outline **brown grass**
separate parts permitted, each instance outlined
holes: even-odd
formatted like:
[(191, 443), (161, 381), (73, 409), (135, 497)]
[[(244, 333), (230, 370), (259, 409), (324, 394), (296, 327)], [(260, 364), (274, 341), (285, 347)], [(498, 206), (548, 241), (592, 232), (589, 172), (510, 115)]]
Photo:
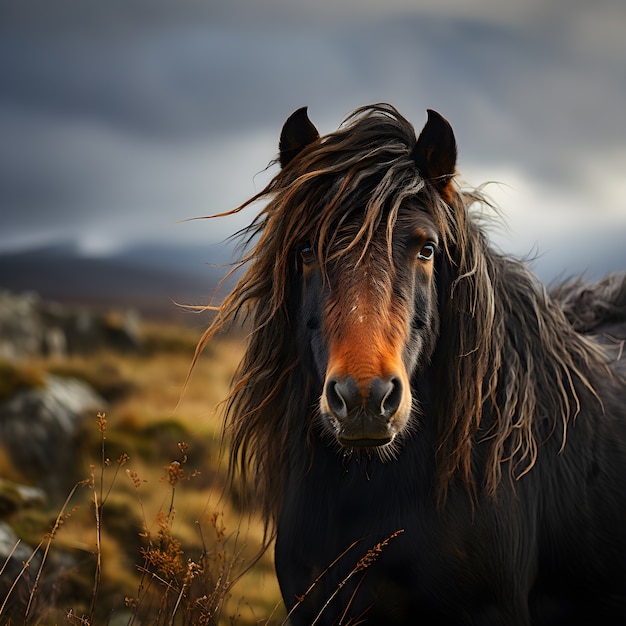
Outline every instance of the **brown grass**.
[[(82, 449), (85, 479), (69, 490), (68, 500), (59, 508), (21, 510), (8, 520), (24, 544), (37, 547), (5, 597), (0, 596), (0, 624), (109, 624), (178, 624), (258, 624), (271, 615), (281, 624), (282, 611), (270, 550), (259, 557), (264, 528), (242, 514), (224, 492), (225, 477), (222, 456), (220, 400), (225, 396), (243, 348), (236, 339), (219, 339), (201, 360), (182, 399), (181, 392), (191, 358), (189, 331), (183, 329), (181, 339), (176, 337), (177, 329), (167, 328), (159, 338), (159, 329), (152, 328), (149, 349), (134, 355), (107, 354), (53, 361), (37, 360), (27, 365), (35, 372), (49, 371), (94, 382), (108, 400), (107, 413), (88, 417)], [(6, 450), (1, 464), (13, 478), (20, 478), (19, 468), (12, 467)]]
[(28, 362), (22, 363), (15, 363), (0, 359), (0, 401), (5, 401), (9, 399), (18, 391), (22, 389), (39, 388), (45, 384), (45, 373), (43, 369), (36, 364)]

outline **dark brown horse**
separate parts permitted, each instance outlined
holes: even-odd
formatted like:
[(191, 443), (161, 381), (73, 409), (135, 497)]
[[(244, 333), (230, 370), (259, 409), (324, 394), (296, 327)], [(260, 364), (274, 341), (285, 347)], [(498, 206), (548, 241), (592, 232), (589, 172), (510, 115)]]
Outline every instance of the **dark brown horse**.
[(626, 390), (620, 341), (626, 336), (626, 280), (614, 276), (590, 287), (574, 281), (548, 294), (523, 264), (492, 250), (473, 208), (484, 204), (478, 193), (460, 192), (455, 182), (456, 144), (450, 124), (432, 110), (420, 135), (391, 105), (377, 105), (358, 110), (335, 132), (321, 138), (302, 108), (286, 121), (280, 140), (280, 173), (252, 201), (265, 200), (265, 206), (244, 234), (249, 247), (241, 263), (248, 269), (224, 301), (198, 349), (219, 329), (237, 317), (247, 316), (251, 329), (247, 349), (228, 402), (227, 432), (231, 438), (231, 470), (257, 494), (269, 530), (276, 531), (276, 568), (292, 624), (427, 624), (482, 625), (626, 624)]

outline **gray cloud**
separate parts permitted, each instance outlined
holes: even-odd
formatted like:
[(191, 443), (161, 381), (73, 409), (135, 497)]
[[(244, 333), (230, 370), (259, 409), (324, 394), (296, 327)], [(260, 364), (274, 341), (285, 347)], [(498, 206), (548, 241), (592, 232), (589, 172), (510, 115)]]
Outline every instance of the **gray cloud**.
[[(203, 227), (171, 226), (176, 220), (231, 208), (256, 191), (264, 176), (253, 178), (274, 155), (278, 132), (287, 114), (305, 103), (322, 132), (332, 130), (348, 110), (371, 101), (391, 101), (419, 127), (429, 106), (440, 110), (453, 123), (460, 147), (460, 168), (475, 185), (491, 177), (521, 188), (502, 200), (510, 203), (513, 224), (523, 235), (504, 244), (523, 251), (544, 240), (556, 251), (560, 220), (573, 214), (565, 229), (590, 228), (587, 210), (592, 204), (601, 237), (625, 235), (626, 196), (616, 181), (626, 158), (626, 74), (625, 10), (622, 0), (588, 2), (472, 2), (471, 12), (462, 0), (425, 0), (417, 6), (413, 0), (321, 2), (219, 0), (209, 3), (199, 0), (111, 0), (97, 3), (36, 1), (0, 4), (0, 123), (0, 204), (2, 208), (0, 248), (47, 238), (76, 238), (88, 246), (124, 244), (139, 240), (195, 240), (223, 237), (232, 225)], [(532, 205), (519, 217), (522, 203)]]

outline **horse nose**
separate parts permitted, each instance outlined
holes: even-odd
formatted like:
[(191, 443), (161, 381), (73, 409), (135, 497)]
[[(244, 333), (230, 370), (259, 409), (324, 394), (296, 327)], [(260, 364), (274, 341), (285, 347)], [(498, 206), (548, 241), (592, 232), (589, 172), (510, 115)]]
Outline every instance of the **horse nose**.
[(332, 377), (327, 380), (325, 390), (326, 400), (330, 409), (335, 416), (340, 419), (345, 419), (348, 414), (362, 405), (362, 399), (361, 392), (355, 380), (351, 377), (340, 378)]
[(368, 408), (387, 418), (389, 418), (394, 415), (400, 406), (402, 399), (403, 390), (400, 378), (392, 377), (388, 379), (378, 378), (373, 379), (370, 385), (367, 401)]
[(379, 377), (373, 378), (363, 390), (351, 376), (341, 377), (332, 377), (327, 381), (325, 389), (326, 400), (329, 408), (337, 418), (344, 419), (351, 413), (363, 408), (367, 413), (380, 416), (388, 419), (396, 413), (401, 404), (403, 392), (401, 379), (397, 377), (383, 378)]

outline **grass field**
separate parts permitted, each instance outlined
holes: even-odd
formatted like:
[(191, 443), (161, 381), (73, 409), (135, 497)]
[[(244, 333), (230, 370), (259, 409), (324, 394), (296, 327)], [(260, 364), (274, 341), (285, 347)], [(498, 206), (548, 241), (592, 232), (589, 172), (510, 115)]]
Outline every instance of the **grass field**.
[[(282, 624), (284, 615), (269, 549), (259, 557), (264, 531), (258, 519), (242, 513), (227, 492), (219, 404), (227, 394), (230, 380), (242, 353), (242, 341), (234, 336), (212, 341), (198, 363), (182, 397), (181, 393), (200, 331), (154, 324), (144, 326), (144, 349), (141, 353), (125, 355), (104, 352), (87, 357), (34, 361), (20, 366), (36, 382), (44, 371), (88, 381), (107, 400), (99, 414), (87, 415), (76, 462), (77, 484), (67, 486), (68, 501), (12, 512), (7, 520), (23, 542), (36, 549), (33, 558), (21, 575), (21, 584), (28, 580), (26, 597), (19, 597), (17, 584), (6, 600), (0, 596), (0, 624), (198, 624)], [(11, 463), (9, 451), (0, 449), (0, 476), (27, 483), (27, 472)]]

